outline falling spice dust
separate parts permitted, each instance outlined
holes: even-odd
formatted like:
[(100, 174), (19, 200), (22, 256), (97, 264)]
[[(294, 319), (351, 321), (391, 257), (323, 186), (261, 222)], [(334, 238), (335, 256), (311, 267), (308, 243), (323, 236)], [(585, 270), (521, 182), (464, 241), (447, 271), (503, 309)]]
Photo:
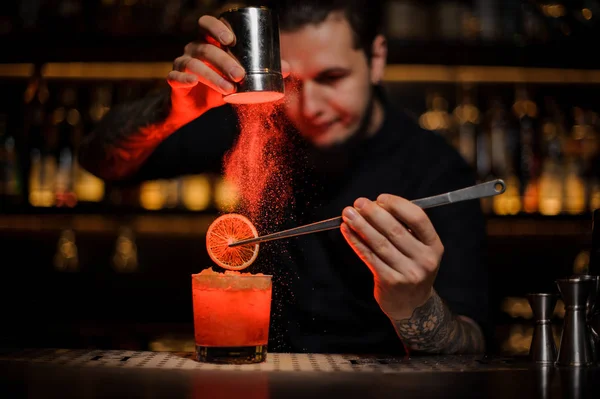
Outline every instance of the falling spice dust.
[(255, 224), (264, 226), (276, 223), (281, 216), (284, 208), (291, 198), (290, 169), (286, 161), (288, 144), (278, 116), (276, 105), (271, 103), (248, 105), (236, 105), (235, 109), (239, 119), (240, 133), (236, 143), (230, 152), (224, 157), (224, 178), (235, 186), (238, 192), (240, 200), (235, 211), (245, 215)]
[[(303, 159), (284, 131), (285, 126), (274, 103), (242, 105), (234, 105), (239, 121), (240, 134), (234, 146), (225, 156), (223, 162), (224, 179), (236, 187), (239, 200), (235, 207), (226, 211), (245, 215), (257, 229), (259, 235), (268, 234), (280, 229), (286, 218), (294, 220), (293, 213), (285, 212), (294, 206), (292, 192), (292, 163), (297, 164), (299, 159)], [(298, 277), (291, 267), (280, 267), (292, 261), (285, 242), (273, 241), (261, 247), (257, 262), (252, 263), (252, 273), (259, 271), (272, 275), (274, 286), (271, 315), (272, 321), (269, 336), (269, 345), (275, 350), (291, 350), (287, 341), (288, 322), (285, 318), (287, 306), (295, 301), (292, 282)]]

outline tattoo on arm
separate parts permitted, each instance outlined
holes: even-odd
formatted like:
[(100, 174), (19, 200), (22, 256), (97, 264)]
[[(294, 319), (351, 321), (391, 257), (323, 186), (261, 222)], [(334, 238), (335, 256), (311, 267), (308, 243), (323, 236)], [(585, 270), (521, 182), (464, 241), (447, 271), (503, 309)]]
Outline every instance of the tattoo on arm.
[(478, 325), (473, 321), (467, 318), (453, 314), (435, 291), (430, 299), (423, 305), (415, 310), (409, 319), (397, 320), (393, 321), (396, 330), (406, 347), (410, 350), (427, 353), (452, 354), (477, 353), (483, 353), (485, 348), (483, 335)]
[(113, 107), (110, 112), (105, 115), (95, 128), (95, 135), (102, 136), (105, 142), (113, 144), (126, 141), (131, 137), (143, 134), (143, 128), (157, 124), (164, 121), (170, 112), (170, 88), (165, 88), (143, 98), (130, 102), (119, 104)]
[(178, 128), (166, 122), (171, 107), (170, 98), (170, 87), (136, 101), (115, 105), (98, 123), (91, 134), (84, 138), (79, 148), (80, 164), (89, 171), (104, 179), (115, 180), (129, 176), (139, 167), (162, 140)]

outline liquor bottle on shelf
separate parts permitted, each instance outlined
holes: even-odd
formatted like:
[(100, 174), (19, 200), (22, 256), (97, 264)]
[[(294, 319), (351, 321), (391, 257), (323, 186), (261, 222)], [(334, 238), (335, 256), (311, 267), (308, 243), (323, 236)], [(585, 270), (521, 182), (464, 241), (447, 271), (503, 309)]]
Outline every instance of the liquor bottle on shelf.
[(454, 133), (454, 129), (452, 117), (448, 112), (448, 102), (446, 99), (440, 92), (432, 91), (426, 95), (426, 111), (419, 116), (419, 124), (422, 128), (436, 132), (448, 140), (448, 142), (456, 148), (459, 148), (458, 136)]
[(573, 148), (565, 158), (565, 197), (564, 201), (566, 214), (580, 214), (584, 212), (586, 204), (585, 197), (585, 186), (583, 152), (582, 145), (587, 134), (586, 130), (590, 127), (586, 125), (584, 112), (582, 108), (575, 106), (573, 109), (573, 117), (574, 123), (571, 129), (570, 136), (570, 141), (574, 144)]
[(563, 151), (566, 135), (564, 124), (564, 118), (560, 109), (556, 101), (553, 97), (547, 97), (545, 103), (545, 116), (541, 130), (542, 135), (541, 140), (541, 146), (542, 164), (539, 187), (539, 212), (544, 215), (557, 215), (563, 211), (564, 177), (562, 165), (563, 161)]
[[(489, 109), (484, 112), (481, 118), (481, 129), (477, 138), (477, 174), (480, 181), (488, 181), (497, 178), (505, 178), (506, 163), (505, 154), (506, 149), (502, 119), (499, 118), (500, 104), (498, 98), (493, 98)], [(485, 214), (493, 213), (493, 209), (494, 197), (481, 199), (482, 208)]]
[(73, 272), (78, 271), (80, 267), (78, 249), (76, 243), (76, 235), (74, 230), (67, 228), (62, 231), (58, 240), (54, 257), (54, 265), (56, 270), (63, 272)]
[(600, 209), (600, 146), (599, 139), (600, 117), (596, 112), (590, 112), (590, 124), (593, 131), (594, 139), (593, 143), (594, 145), (594, 150), (589, 159), (587, 171), (588, 182), (587, 203), (587, 208), (590, 212), (596, 209)]
[(429, 31), (428, 27), (427, 14), (425, 7), (416, 1), (412, 0), (391, 0), (386, 2), (385, 23), (386, 36), (391, 39), (404, 40), (425, 40)]
[[(74, 182), (74, 191), (79, 202), (86, 202), (95, 203), (100, 202), (104, 199), (105, 193), (105, 185), (103, 181), (90, 173), (79, 165), (78, 157), (79, 139), (80, 135), (78, 133), (74, 148), (73, 170)], [(100, 120), (110, 108), (112, 99), (112, 87), (109, 85), (98, 85), (91, 88), (90, 103), (87, 120), (83, 116), (81, 112), (77, 111), (81, 116), (83, 127), (81, 136), (92, 129), (94, 124)], [(77, 127), (81, 130), (81, 125)]]
[(480, 114), (479, 110), (475, 104), (474, 89), (471, 85), (462, 85), (459, 89), (457, 106), (452, 113), (458, 125), (458, 147), (459, 151), (465, 160), (471, 167), (476, 168), (477, 157), (477, 142), (480, 119)]
[(463, 27), (465, 22), (466, 6), (463, 2), (456, 0), (450, 0), (446, 1), (441, 1), (436, 3), (436, 11), (438, 34), (439, 38), (444, 41), (457, 41), (463, 38)]
[(538, 141), (536, 129), (536, 119), (538, 115), (538, 111), (537, 104), (531, 99), (528, 89), (518, 85), (515, 95), (515, 101), (513, 105), (513, 111), (518, 119), (519, 129), (519, 159), (518, 172), (521, 185), (521, 194), (523, 198), (523, 211), (527, 213), (536, 213), (539, 209), (539, 162)]
[(82, 133), (82, 122), (81, 114), (76, 106), (77, 94), (74, 87), (67, 86), (62, 88), (59, 92), (58, 103), (52, 114), (52, 125), (50, 128), (51, 134), (56, 137), (57, 143), (54, 151), (58, 166), (54, 190), (55, 196), (55, 202), (57, 207), (66, 207), (73, 208), (77, 203), (77, 197), (74, 190), (75, 153), (80, 141)]
[(11, 133), (8, 115), (2, 113), (0, 116), (0, 210), (21, 204), (23, 199), (23, 188), (18, 153), (16, 149), (16, 142), (15, 138)]
[(588, 268), (587, 273), (593, 275), (600, 275), (600, 207), (592, 211), (591, 248), (590, 248)]
[(500, 33), (499, 20), (499, 0), (476, 0), (476, 11), (480, 27), (480, 36), (483, 41), (493, 43), (498, 39)]
[(48, 207), (54, 205), (53, 187), (56, 167), (51, 155), (47, 150), (47, 141), (48, 119), (47, 110), (49, 95), (47, 83), (43, 78), (38, 67), (27, 84), (24, 96), (25, 113), (24, 118), (24, 137), (27, 142), (29, 161), (25, 171), (28, 177), (27, 193), (30, 204), (35, 207)]
[(491, 104), (485, 115), (485, 120), (483, 132), (487, 135), (489, 142), (489, 152), (490, 168), (489, 177), (485, 179), (502, 178), (506, 184), (506, 190), (504, 194), (500, 196), (496, 196), (491, 198), (492, 213), (499, 215), (516, 215), (522, 210), (522, 204), (519, 181), (516, 171), (513, 155), (517, 145), (516, 138), (515, 126), (509, 117), (509, 112), (501, 95), (495, 93), (490, 100)]
[(116, 272), (129, 273), (137, 271), (138, 267), (138, 248), (136, 242), (136, 238), (133, 229), (126, 225), (124, 225), (119, 228), (119, 233), (115, 243), (115, 247), (112, 256), (111, 263)]
[(593, 170), (594, 163), (598, 156), (599, 152), (599, 140), (598, 133), (595, 127), (596, 124), (594, 120), (597, 116), (592, 110), (583, 110), (583, 114), (581, 118), (583, 122), (583, 137), (581, 140), (581, 152), (582, 170), (585, 186), (585, 211), (596, 209), (592, 205), (592, 198), (598, 195), (598, 176), (594, 175)]

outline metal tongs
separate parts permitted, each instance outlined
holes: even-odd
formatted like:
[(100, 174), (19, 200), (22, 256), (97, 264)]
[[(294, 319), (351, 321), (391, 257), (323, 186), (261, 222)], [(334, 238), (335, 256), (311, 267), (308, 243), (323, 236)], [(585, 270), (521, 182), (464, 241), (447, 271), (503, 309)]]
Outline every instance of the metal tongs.
[[(503, 193), (506, 188), (505, 182), (501, 179), (496, 179), (469, 187), (437, 195), (411, 201), (414, 204), (424, 209), (431, 208), (452, 203), (498, 195)], [(282, 231), (249, 239), (242, 240), (231, 243), (228, 247), (234, 247), (247, 244), (251, 244), (292, 237), (339, 228), (342, 222), (342, 216), (329, 219)]]

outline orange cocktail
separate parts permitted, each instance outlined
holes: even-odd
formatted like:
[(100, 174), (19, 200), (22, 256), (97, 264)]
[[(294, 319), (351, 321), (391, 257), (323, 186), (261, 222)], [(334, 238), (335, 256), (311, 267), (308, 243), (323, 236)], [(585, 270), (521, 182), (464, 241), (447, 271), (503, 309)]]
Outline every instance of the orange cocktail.
[(192, 285), (195, 339), (197, 359), (200, 361), (226, 363), (256, 363), (266, 360), (270, 316), (272, 287), (270, 275), (243, 273), (232, 271), (217, 273), (207, 268), (200, 273), (192, 275)]

